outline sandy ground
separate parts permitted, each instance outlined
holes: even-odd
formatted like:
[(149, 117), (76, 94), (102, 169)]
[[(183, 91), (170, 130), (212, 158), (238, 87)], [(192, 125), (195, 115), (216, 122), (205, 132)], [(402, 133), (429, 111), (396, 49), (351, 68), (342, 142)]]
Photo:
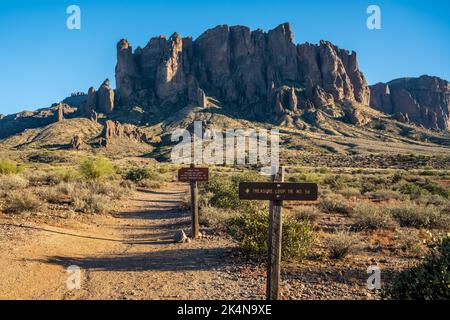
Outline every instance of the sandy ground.
[[(175, 232), (182, 228), (189, 232), (190, 215), (180, 209), (180, 202), (186, 191), (185, 186), (177, 183), (157, 191), (140, 190), (134, 193), (127, 202), (127, 208), (113, 216), (96, 216), (89, 223), (77, 222), (69, 222), (57, 227), (33, 223), (19, 223), (9, 219), (0, 219), (1, 256), (0, 265), (0, 299), (262, 299), (264, 291), (264, 278), (237, 274), (232, 256), (235, 245), (227, 239), (216, 237), (210, 237), (184, 244), (174, 243), (172, 239)], [(66, 269), (73, 264), (81, 268), (81, 287), (77, 289), (68, 289), (67, 281), (74, 275)]]

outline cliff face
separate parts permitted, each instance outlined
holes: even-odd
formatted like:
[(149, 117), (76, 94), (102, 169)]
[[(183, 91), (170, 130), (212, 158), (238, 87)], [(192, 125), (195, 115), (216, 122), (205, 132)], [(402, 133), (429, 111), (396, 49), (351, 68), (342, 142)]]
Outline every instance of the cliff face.
[(423, 76), (419, 78), (405, 78), (394, 80), (388, 83), (379, 83), (370, 87), (371, 91), (371, 106), (383, 112), (394, 115), (398, 119), (405, 121), (410, 121), (428, 128), (440, 130), (450, 130), (450, 83), (437, 77)]
[(320, 108), (332, 105), (336, 102), (350, 101), (368, 105), (370, 100), (370, 91), (363, 74), (359, 70), (355, 53), (340, 49), (328, 42), (323, 41), (318, 45), (305, 44), (295, 45), (289, 24), (283, 24), (266, 33), (261, 30), (251, 31), (248, 27), (222, 25), (209, 30), (196, 39), (182, 37), (176, 33), (168, 39), (162, 36), (151, 39), (144, 48), (137, 48), (134, 52), (127, 40), (121, 40), (117, 46), (116, 85), (117, 102), (121, 105), (139, 105), (148, 110), (158, 111), (169, 105), (177, 105), (181, 107), (190, 104), (206, 107), (208, 102), (206, 96), (213, 97), (223, 103), (238, 106), (240, 111), (269, 117), (273, 115), (296, 113), (303, 109)]

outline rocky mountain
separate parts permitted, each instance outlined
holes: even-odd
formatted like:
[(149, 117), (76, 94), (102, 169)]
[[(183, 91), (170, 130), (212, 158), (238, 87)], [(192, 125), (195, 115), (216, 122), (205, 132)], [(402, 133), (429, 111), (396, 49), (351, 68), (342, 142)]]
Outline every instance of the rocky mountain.
[(417, 78), (402, 78), (386, 83), (379, 83), (370, 87), (371, 91), (371, 99), (370, 106), (385, 113), (394, 115), (396, 119), (406, 122), (410, 121), (428, 128), (439, 130), (450, 130), (450, 83), (437, 77), (424, 76)]
[(167, 110), (180, 109), (189, 104), (204, 107), (208, 106), (208, 97), (212, 97), (223, 105), (234, 106), (240, 114), (266, 120), (280, 118), (286, 115), (301, 115), (304, 111), (314, 109), (329, 109), (330, 113), (336, 104), (346, 102), (369, 105), (370, 91), (364, 76), (358, 67), (356, 53), (340, 49), (329, 42), (323, 41), (318, 45), (294, 43), (292, 31), (289, 24), (283, 24), (266, 33), (261, 30), (252, 31), (246, 27), (221, 25), (207, 31), (195, 40), (189, 37), (183, 38), (175, 32), (169, 39), (163, 36), (152, 38), (144, 48), (139, 47), (133, 51), (129, 42), (123, 38), (117, 45), (116, 87), (118, 104), (122, 106), (138, 105), (155, 114), (164, 114)]

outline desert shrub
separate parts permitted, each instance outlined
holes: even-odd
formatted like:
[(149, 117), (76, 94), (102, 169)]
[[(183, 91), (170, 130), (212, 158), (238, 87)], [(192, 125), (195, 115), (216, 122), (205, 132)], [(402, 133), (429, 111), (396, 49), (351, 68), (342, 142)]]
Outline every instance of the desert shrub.
[(446, 198), (443, 197), (439, 195), (430, 195), (426, 196), (422, 196), (416, 199), (415, 200), (416, 203), (422, 205), (429, 205), (442, 206), (446, 206), (450, 205), (450, 201)]
[(1, 160), (0, 158), (0, 175), (6, 175), (17, 174), (23, 171), (24, 170), (24, 166), (22, 165), (20, 165), (8, 160)]
[(358, 240), (356, 236), (347, 230), (339, 230), (334, 233), (327, 236), (325, 240), (325, 244), (328, 251), (328, 254), (331, 259), (342, 259), (355, 250)]
[(400, 186), (399, 191), (404, 194), (409, 195), (412, 199), (416, 199), (430, 194), (430, 192), (420, 186), (413, 183), (411, 183), (407, 182)]
[(5, 211), (9, 213), (19, 214), (24, 213), (32, 213), (38, 211), (42, 206), (42, 204), (38, 198), (32, 193), (28, 191), (13, 191), (15, 192), (10, 192), (7, 196), (5, 200)]
[(257, 205), (255, 202), (241, 200), (239, 199), (238, 188), (240, 182), (251, 181), (261, 181), (261, 176), (254, 172), (248, 172), (246, 173), (236, 174), (229, 178), (216, 174), (211, 177), (209, 181), (205, 186), (205, 191), (211, 193), (211, 197), (209, 200), (209, 204), (215, 207), (224, 208), (235, 208), (233, 209), (245, 208)]
[(170, 170), (170, 166), (167, 164), (162, 164), (159, 168), (159, 173), (161, 174), (165, 174), (169, 172)]
[(356, 198), (362, 195), (359, 189), (357, 188), (350, 187), (346, 187), (339, 191), (338, 192), (338, 193), (346, 198)]
[(322, 167), (318, 169), (318, 172), (322, 174), (326, 174), (330, 172), (330, 169), (326, 167)]
[(302, 173), (300, 174), (296, 174), (290, 177), (289, 180), (290, 182), (299, 183), (303, 183), (301, 182), (308, 183), (317, 183), (319, 184), (323, 182), (323, 178), (321, 175), (314, 173)]
[(135, 182), (139, 182), (146, 179), (155, 179), (160, 177), (156, 174), (156, 173), (149, 169), (145, 168), (140, 168), (136, 167), (130, 169), (125, 173), (124, 178), (131, 181)]
[[(224, 233), (228, 231), (227, 226), (229, 225), (229, 221), (234, 218), (239, 214), (236, 210), (217, 208), (209, 206), (202, 206), (199, 215), (200, 223), (212, 229), (217, 232), (222, 232)], [(187, 208), (189, 208), (189, 204), (187, 204)]]
[(53, 152), (48, 151), (45, 151), (41, 152), (33, 153), (28, 156), (28, 160), (31, 162), (42, 163), (51, 164), (49, 163), (59, 162), (64, 160), (61, 156), (60, 154)]
[(324, 180), (324, 182), (328, 185), (334, 190), (341, 190), (345, 187), (346, 187), (348, 180), (342, 175), (328, 175)]
[(299, 220), (308, 221), (313, 224), (315, 222), (319, 219), (321, 213), (320, 210), (315, 207), (311, 206), (299, 206), (301, 207), (297, 207), (293, 213), (293, 216), (295, 220)]
[(426, 190), (433, 195), (437, 195), (441, 196), (445, 198), (450, 198), (450, 189), (442, 186), (436, 183), (429, 181), (423, 185), (422, 188)]
[(0, 176), (0, 190), (8, 191), (11, 190), (22, 189), (27, 187), (29, 183), (29, 181), (23, 177), (19, 175), (2, 175), (4, 176)]
[[(269, 219), (267, 210), (249, 210), (240, 213), (237, 217), (231, 219), (229, 223), (228, 230), (231, 236), (238, 241), (241, 249), (246, 253), (254, 257), (261, 258), (267, 256), (268, 244), (268, 235)], [(306, 221), (296, 221), (292, 219), (284, 219), (282, 231), (282, 256), (285, 258), (303, 258), (307, 255), (314, 240), (314, 234), (310, 224)]]
[(392, 184), (395, 184), (400, 182), (405, 179), (405, 174), (401, 171), (397, 171), (392, 177)]
[(373, 191), (367, 194), (371, 199), (382, 200), (380, 201), (394, 200), (405, 199), (405, 195), (397, 191), (386, 189), (382, 189), (374, 191)]
[(74, 169), (74, 168), (67, 167), (65, 168), (55, 168), (49, 178), (51, 182), (57, 184), (63, 182), (72, 182), (80, 180), (81, 177), (79, 172)]
[(426, 206), (408, 203), (405, 203), (397, 205), (391, 206), (388, 209), (391, 215), (399, 222), (400, 226), (404, 227), (425, 228), (441, 228), (445, 229), (450, 227), (450, 216), (444, 213), (442, 213), (440, 208), (433, 205)]
[(332, 213), (349, 214), (351, 210), (351, 208), (347, 200), (342, 195), (338, 194), (329, 194), (321, 199), (319, 206), (320, 209), (324, 212), (328, 213)]
[(423, 241), (418, 241), (417, 235), (414, 235), (408, 232), (409, 233), (404, 233), (400, 235), (398, 248), (405, 253), (412, 255), (416, 257), (421, 256), (424, 254), (425, 250), (424, 246), (422, 242)]
[(163, 182), (155, 180), (147, 179), (145, 179), (137, 183), (137, 186), (140, 187), (150, 189), (157, 189), (161, 188), (164, 184)]
[(110, 176), (114, 174), (115, 170), (113, 166), (109, 160), (103, 157), (90, 157), (92, 158), (85, 159), (80, 166), (79, 170), (81, 175), (88, 180), (99, 180)]
[(429, 255), (424, 259), (422, 263), (415, 267), (407, 269), (399, 273), (391, 286), (384, 291), (384, 296), (389, 299), (400, 300), (450, 300), (449, 272), (450, 260), (450, 237), (448, 236), (437, 242), (436, 247), (432, 248)]
[(354, 225), (355, 229), (360, 230), (391, 229), (395, 227), (395, 222), (387, 211), (381, 207), (374, 204), (368, 203), (357, 204), (353, 209), (352, 214), (355, 220)]
[(74, 198), (73, 203), (74, 209), (79, 212), (95, 214), (103, 214), (108, 213), (112, 209), (111, 204), (111, 199), (104, 195), (94, 194), (87, 192), (79, 192)]
[(96, 181), (98, 182), (91, 183), (86, 185), (87, 188), (91, 193), (99, 195), (105, 195), (113, 199), (121, 199), (129, 194), (130, 194), (131, 189), (117, 181), (110, 181), (106, 182), (102, 181)]

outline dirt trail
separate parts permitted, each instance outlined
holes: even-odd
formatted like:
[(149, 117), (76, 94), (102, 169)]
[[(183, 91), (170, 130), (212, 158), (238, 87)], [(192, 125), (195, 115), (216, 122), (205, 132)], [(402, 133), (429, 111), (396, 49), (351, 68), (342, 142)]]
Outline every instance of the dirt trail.
[[(0, 235), (2, 242), (0, 252), (0, 299), (250, 299), (261, 298), (263, 279), (238, 275), (234, 272), (233, 262), (227, 253), (234, 245), (229, 241), (221, 238), (203, 239), (185, 244), (177, 244), (172, 241), (173, 234), (182, 227), (189, 232), (189, 215), (178, 208), (186, 190), (184, 185), (173, 184), (159, 191), (137, 191), (127, 200), (128, 208), (112, 217), (97, 217), (94, 223), (73, 223), (63, 228), (38, 225), (18, 225), (0, 219), (0, 230), (8, 230), (11, 235), (25, 234), (24, 239), (18, 240)], [(80, 289), (68, 290), (66, 282), (68, 275), (66, 268), (71, 265), (80, 266), (82, 283)]]

